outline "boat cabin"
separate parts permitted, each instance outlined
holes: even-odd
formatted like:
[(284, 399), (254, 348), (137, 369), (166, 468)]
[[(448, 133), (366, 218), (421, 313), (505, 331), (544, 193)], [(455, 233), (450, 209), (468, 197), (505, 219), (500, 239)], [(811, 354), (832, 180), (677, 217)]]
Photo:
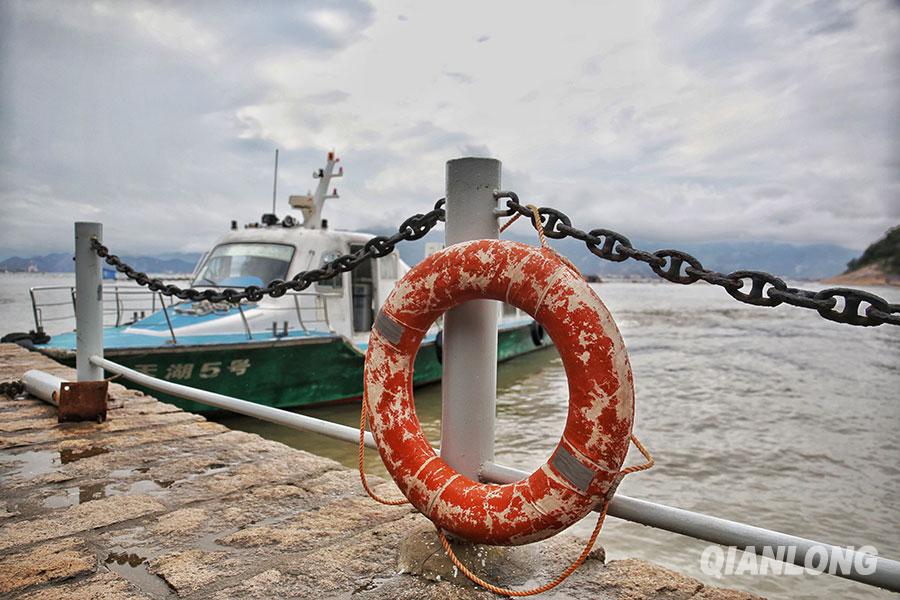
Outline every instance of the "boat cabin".
[[(409, 268), (394, 251), (387, 256), (365, 262), (351, 272), (314, 284), (302, 292), (291, 292), (280, 298), (265, 297), (257, 303), (245, 303), (238, 309), (214, 305), (208, 302), (182, 303), (174, 307), (175, 315), (219, 314), (218, 318), (193, 321), (179, 320), (176, 335), (204, 335), (212, 333), (228, 333), (285, 335), (295, 331), (326, 331), (352, 339), (368, 336), (377, 309), (384, 301), (396, 282)], [(238, 288), (250, 286), (264, 286), (276, 279), (287, 280), (300, 272), (318, 268), (339, 256), (357, 251), (373, 236), (363, 233), (304, 228), (299, 226), (270, 225), (233, 231), (219, 239), (211, 251), (199, 262), (191, 283), (192, 287)], [(129, 327), (136, 333), (168, 335), (156, 326), (144, 330), (140, 321)]]

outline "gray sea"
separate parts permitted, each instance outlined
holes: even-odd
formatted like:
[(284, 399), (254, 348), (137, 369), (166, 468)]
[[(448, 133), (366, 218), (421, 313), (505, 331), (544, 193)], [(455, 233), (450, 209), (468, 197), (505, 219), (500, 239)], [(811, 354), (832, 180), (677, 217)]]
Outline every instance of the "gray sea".
[[(788, 307), (760, 308), (738, 304), (720, 289), (708, 286), (612, 282), (595, 287), (617, 320), (630, 353), (637, 395), (635, 432), (658, 461), (652, 470), (628, 476), (618, 490), (623, 494), (843, 546), (873, 546), (883, 557), (900, 558), (900, 327), (857, 328), (824, 321), (815, 312)], [(505, 363), (498, 372), (496, 462), (530, 471), (545, 461), (564, 428), (567, 397), (566, 378), (557, 354), (549, 349)], [(775, 598), (883, 598), (889, 593), (827, 575), (796, 574), (712, 576), (701, 571), (701, 555), (707, 543), (609, 517), (600, 538), (610, 560), (633, 557), (650, 560), (718, 586), (733, 587)], [(30, 285), (73, 283), (70, 275), (0, 274), (0, 320), (2, 332), (28, 329), (32, 318), (26, 292)], [(219, 417), (224, 424), (336, 459), (351, 468), (356, 464), (356, 447), (311, 434), (301, 433), (242, 417)], [(416, 390), (417, 413), (430, 440), (440, 443), (440, 385)], [(308, 414), (353, 426), (358, 425), (358, 405), (306, 410)], [(893, 302), (900, 302), (900, 288), (869, 288)], [(386, 474), (375, 453), (369, 452), (368, 468), (371, 473)], [(585, 537), (594, 525), (591, 516), (574, 528)]]

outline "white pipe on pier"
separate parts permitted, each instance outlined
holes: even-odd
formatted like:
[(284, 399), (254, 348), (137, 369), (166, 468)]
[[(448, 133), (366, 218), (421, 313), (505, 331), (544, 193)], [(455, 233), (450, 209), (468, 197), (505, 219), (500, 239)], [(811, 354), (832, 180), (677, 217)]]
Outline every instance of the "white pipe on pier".
[(54, 375), (38, 370), (29, 370), (23, 375), (22, 380), (25, 390), (29, 394), (58, 407), (60, 390), (64, 381), (60, 378)]
[[(111, 373), (116, 374), (150, 389), (207, 405), (267, 421), (302, 431), (316, 433), (351, 443), (358, 443), (360, 433), (357, 429), (300, 414), (239, 399), (232, 397), (158, 379), (123, 366), (95, 355), (91, 360), (92, 364)], [(365, 432), (365, 445), (370, 448), (377, 449), (372, 433)]]

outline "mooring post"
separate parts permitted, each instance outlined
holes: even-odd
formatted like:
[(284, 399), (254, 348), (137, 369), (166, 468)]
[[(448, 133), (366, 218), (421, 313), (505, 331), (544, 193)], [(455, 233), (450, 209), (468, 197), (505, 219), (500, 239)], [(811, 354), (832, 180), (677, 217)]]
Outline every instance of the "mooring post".
[[(498, 307), (495, 300), (475, 300), (451, 309), (444, 317), (443, 346), (441, 457), (461, 474), (478, 482), (482, 465), (493, 461), (496, 388)], [(501, 162), (495, 159), (481, 158), (463, 158), (448, 161), (446, 168), (446, 211), (445, 244), (450, 245), (470, 240), (498, 238), (495, 190), (500, 189)]]
[(76, 321), (76, 368), (78, 381), (98, 381), (103, 379), (103, 369), (90, 363), (91, 356), (103, 357), (103, 320), (101, 259), (91, 247), (91, 240), (95, 238), (102, 242), (102, 227), (101, 223), (75, 222), (75, 249), (76, 293), (75, 311)]

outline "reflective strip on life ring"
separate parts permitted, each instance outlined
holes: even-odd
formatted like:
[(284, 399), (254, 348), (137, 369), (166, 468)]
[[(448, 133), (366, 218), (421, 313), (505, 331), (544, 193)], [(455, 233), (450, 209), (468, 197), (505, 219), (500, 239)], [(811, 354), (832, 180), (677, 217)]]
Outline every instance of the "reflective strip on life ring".
[[(480, 240), (455, 245), (433, 254), (408, 272), (397, 284), (376, 318), (366, 354), (364, 400), (367, 404), (369, 423), (385, 466), (407, 499), (443, 530), (472, 542), (515, 546), (547, 538), (581, 519), (613, 493), (628, 447), (634, 407), (632, 374), (623, 342), (609, 312), (588, 284), (551, 250), (508, 241)], [(524, 480), (504, 485), (477, 483), (455, 471), (436, 454), (424, 436), (415, 412), (412, 390), (414, 357), (429, 326), (449, 308), (473, 299), (498, 299), (526, 311), (541, 323), (558, 348), (568, 379), (569, 401), (565, 431), (549, 460)]]

